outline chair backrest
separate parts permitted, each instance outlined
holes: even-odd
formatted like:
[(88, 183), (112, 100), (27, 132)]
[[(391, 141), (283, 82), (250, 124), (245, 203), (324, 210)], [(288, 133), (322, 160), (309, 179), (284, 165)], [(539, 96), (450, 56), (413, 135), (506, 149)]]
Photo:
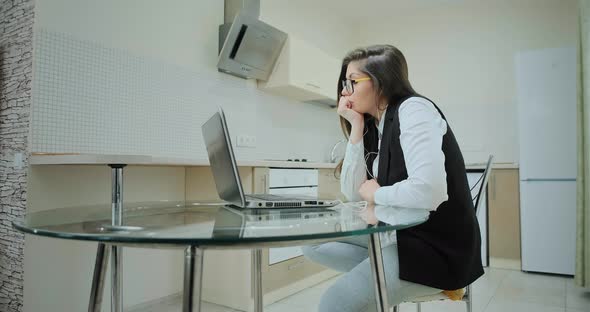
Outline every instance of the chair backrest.
[(481, 184), (479, 185), (479, 189), (475, 198), (474, 199), (475, 202), (474, 205), (476, 213), (479, 211), (479, 208), (483, 202), (482, 199), (482, 195), (487, 186), (488, 181), (491, 170), (493, 159), (493, 155), (490, 155), (481, 179), (480, 178)]
[[(494, 155), (490, 155), (487, 162), (486, 166), (482, 175), (472, 188), (479, 187), (477, 194), (473, 199), (475, 203), (474, 204), (476, 215), (483, 202), (483, 193), (487, 186), (488, 180), (492, 168), (493, 156)], [(424, 296), (412, 299), (404, 302), (414, 302), (418, 304), (418, 311), (421, 311), (420, 304), (424, 302), (449, 299), (442, 292), (431, 296)], [(472, 310), (471, 284), (466, 286), (466, 291), (461, 300), (467, 302), (467, 311), (471, 312)], [(394, 312), (399, 310), (397, 306), (394, 306)]]

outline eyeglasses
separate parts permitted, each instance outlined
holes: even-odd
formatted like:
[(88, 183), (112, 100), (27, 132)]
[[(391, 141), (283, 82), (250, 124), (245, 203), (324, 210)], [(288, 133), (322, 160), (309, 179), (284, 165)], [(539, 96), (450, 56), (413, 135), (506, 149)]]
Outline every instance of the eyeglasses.
[(359, 82), (371, 80), (371, 78), (369, 77), (363, 77), (365, 78), (349, 79), (342, 80), (342, 85), (343, 89), (347, 91), (350, 94), (354, 93), (354, 85)]

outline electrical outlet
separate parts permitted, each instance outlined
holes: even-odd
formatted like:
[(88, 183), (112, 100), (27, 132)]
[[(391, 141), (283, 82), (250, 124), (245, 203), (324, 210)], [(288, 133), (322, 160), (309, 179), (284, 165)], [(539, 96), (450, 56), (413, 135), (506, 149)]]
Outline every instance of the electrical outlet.
[(256, 138), (255, 136), (247, 135), (238, 135), (236, 138), (236, 146), (239, 147), (246, 147), (255, 148), (256, 146)]
[(257, 144), (257, 141), (255, 136), (249, 136), (247, 141), (248, 147), (250, 147), (255, 148)]

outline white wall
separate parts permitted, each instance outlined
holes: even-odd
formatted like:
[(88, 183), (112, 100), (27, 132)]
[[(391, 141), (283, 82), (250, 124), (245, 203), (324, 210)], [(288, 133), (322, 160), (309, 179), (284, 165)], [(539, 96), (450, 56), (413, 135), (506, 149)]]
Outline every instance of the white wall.
[[(410, 77), (417, 91), (433, 99), (445, 112), (462, 147), (467, 162), (482, 162), (490, 152), (495, 154), (498, 162), (517, 162), (516, 108), (513, 57), (517, 51), (577, 44), (577, 4), (576, 0), (462, 1), (449, 4), (425, 1), (412, 5), (400, 0), (380, 4), (375, 0), (356, 10), (353, 1), (277, 1), (261, 0), (261, 19), (300, 38), (305, 39), (337, 58), (356, 46), (386, 42), (398, 46), (406, 54), (410, 67)], [(223, 101), (206, 94), (197, 93), (195, 105), (204, 107), (189, 112), (197, 125), (221, 101), (228, 113), (231, 131), (258, 136), (258, 148), (237, 148), (238, 159), (283, 158), (305, 158), (325, 161), (331, 144), (341, 137), (334, 111), (268, 95), (256, 89), (254, 83), (217, 73), (215, 67), (217, 52), (217, 26), (223, 22), (223, 1), (176, 1), (172, 4), (153, 1), (105, 1), (41, 0), (37, 3), (36, 28), (70, 35), (161, 62), (204, 73), (221, 86), (231, 85)], [(203, 157), (204, 151), (199, 133), (193, 133), (195, 148), (180, 151), (176, 154)], [(134, 149), (128, 153), (143, 153), (153, 151), (153, 146), (162, 146), (164, 140), (156, 140), (146, 148)], [(39, 130), (32, 134), (34, 148), (39, 138)], [(180, 111), (189, 111), (191, 103), (184, 103)], [(301, 126), (306, 118), (313, 127)], [(53, 150), (32, 150), (37, 151), (61, 152)], [(38, 116), (33, 105), (33, 117)], [(236, 85), (241, 90), (232, 92)], [(93, 152), (105, 152), (97, 148)]]
[(218, 25), (223, 23), (223, 1), (208, 0), (200, 1), (185, 0), (163, 1), (154, 1), (130, 0), (122, 1), (112, 0), (94, 1), (84, 0), (80, 1), (68, 0), (37, 0), (36, 4), (35, 27), (73, 35), (78, 38), (98, 42), (110, 47), (124, 49), (138, 55), (152, 57), (173, 64), (195, 69), (203, 67), (214, 68), (217, 60), (217, 41)]
[[(199, 159), (207, 159), (199, 127), (221, 104), (225, 109), (232, 135), (239, 133), (257, 136), (257, 148), (236, 148), (238, 160), (305, 158), (314, 161), (326, 161), (332, 145), (342, 137), (335, 110), (303, 103), (271, 95), (257, 89), (254, 80), (245, 80), (217, 72), (218, 27), (223, 21), (223, 1), (178, 1), (165, 3), (156, 1), (84, 1), (64, 0), (52, 1), (40, 0), (37, 6), (35, 67), (32, 144), (32, 152), (68, 153), (143, 154)], [(91, 75), (82, 79), (75, 71), (82, 67)], [(275, 13), (288, 14), (288, 12), (273, 11), (268, 17), (275, 20)], [(75, 49), (80, 46), (81, 54)]]
[[(299, 1), (277, 0), (261, 0), (260, 19), (266, 22), (315, 46), (335, 58), (340, 59), (350, 50), (354, 48), (355, 40), (351, 40), (350, 36), (355, 26), (345, 19), (337, 17), (339, 9), (329, 2), (323, 1)], [(338, 72), (334, 77), (335, 83), (338, 78)]]
[(517, 51), (567, 46), (577, 46), (578, 35), (577, 12), (577, 1), (572, 0), (538, 1), (469, 1), (454, 5), (443, 6), (428, 10), (391, 12), (391, 18), (360, 24), (356, 36), (358, 44), (390, 43), (401, 49), (409, 62), (410, 78), (416, 91), (430, 98), (438, 104), (446, 115), (462, 148), (466, 162), (483, 162), (490, 153), (496, 155), (496, 162), (518, 162), (517, 109), (514, 70), (514, 56)]

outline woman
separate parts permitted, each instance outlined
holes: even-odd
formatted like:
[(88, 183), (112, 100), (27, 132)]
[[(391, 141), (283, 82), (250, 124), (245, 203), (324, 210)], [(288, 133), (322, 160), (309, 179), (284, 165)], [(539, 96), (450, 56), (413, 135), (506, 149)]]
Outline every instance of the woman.
[[(395, 305), (407, 299), (465, 287), (483, 274), (480, 255), (481, 241), (479, 229), (468, 185), (463, 157), (456, 140), (442, 113), (434, 103), (414, 91), (408, 79), (408, 67), (403, 54), (392, 45), (378, 45), (353, 50), (343, 60), (338, 91), (338, 112), (343, 130), (349, 139), (344, 160), (341, 164), (341, 192), (351, 201), (362, 201), (381, 205), (430, 210), (429, 221), (411, 228), (397, 231), (383, 249), (384, 264), (390, 304)], [(345, 273), (324, 294), (320, 303), (319, 311), (376, 311), (374, 288), (367, 251), (367, 237), (344, 241), (304, 247), (304, 254), (311, 260)]]

